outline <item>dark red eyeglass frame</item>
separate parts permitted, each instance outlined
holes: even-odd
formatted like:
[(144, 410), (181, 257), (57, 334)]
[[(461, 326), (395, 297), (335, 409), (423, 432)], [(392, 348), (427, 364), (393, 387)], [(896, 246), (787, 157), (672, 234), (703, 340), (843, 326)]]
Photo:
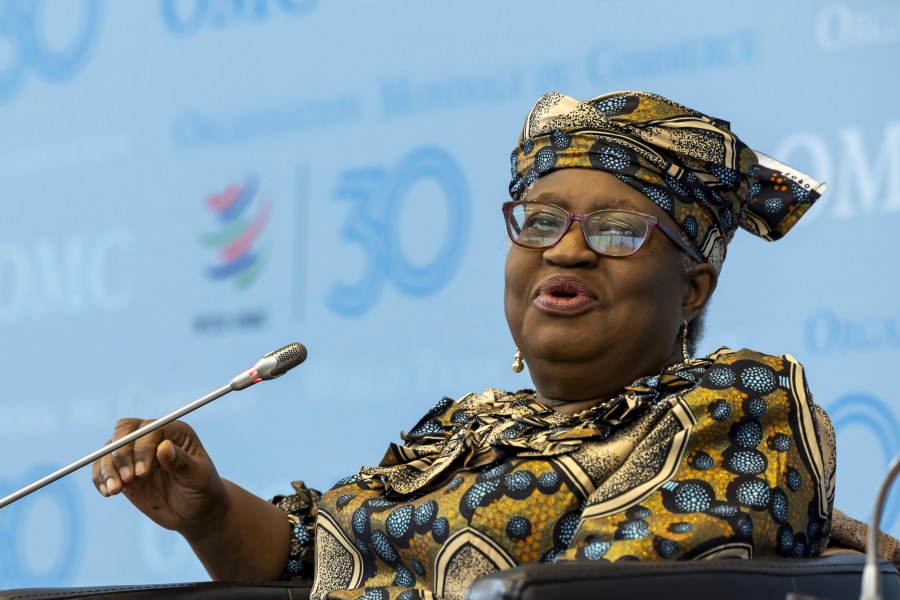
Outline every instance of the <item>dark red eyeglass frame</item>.
[[(581, 223), (582, 233), (588, 246), (597, 254), (607, 256), (594, 248), (591, 244), (585, 228), (588, 219), (595, 214), (612, 212), (634, 214), (644, 219), (648, 224), (648, 234), (632, 253), (620, 255), (611, 255), (618, 257), (632, 256), (640, 250), (646, 242), (652, 229), (658, 229), (667, 237), (694, 260), (700, 263), (705, 262), (696, 250), (682, 240), (680, 236), (659, 221), (657, 217), (634, 211), (617, 209), (600, 210), (585, 214), (574, 214), (557, 205), (545, 202), (527, 201), (507, 201), (502, 206), (502, 210), (507, 227), (508, 234), (512, 242), (522, 247), (533, 249), (542, 249), (551, 248), (558, 244), (568, 232), (573, 222), (577, 221)], [(510, 217), (514, 208), (520, 205), (534, 205), (536, 204), (550, 206), (563, 212), (567, 216), (568, 222), (555, 243), (545, 246), (534, 246), (520, 243), (513, 233)]]

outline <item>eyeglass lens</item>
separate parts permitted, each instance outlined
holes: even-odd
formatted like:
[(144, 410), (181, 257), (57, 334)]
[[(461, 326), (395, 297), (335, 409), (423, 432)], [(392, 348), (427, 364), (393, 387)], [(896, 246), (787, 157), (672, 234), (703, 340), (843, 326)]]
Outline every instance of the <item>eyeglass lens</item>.
[[(650, 223), (640, 215), (622, 211), (601, 211), (592, 214), (582, 226), (587, 243), (598, 253), (613, 256), (624, 256), (636, 253), (649, 235)], [(508, 229), (514, 241), (521, 245), (534, 248), (548, 247), (557, 243), (565, 233), (569, 222), (569, 214), (557, 206), (536, 202), (514, 205), (508, 214)]]

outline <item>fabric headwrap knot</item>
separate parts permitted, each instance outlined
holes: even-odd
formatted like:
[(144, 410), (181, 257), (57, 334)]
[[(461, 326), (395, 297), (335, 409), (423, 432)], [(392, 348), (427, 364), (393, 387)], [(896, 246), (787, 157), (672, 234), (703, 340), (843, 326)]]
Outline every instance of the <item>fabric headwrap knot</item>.
[(543, 96), (527, 115), (518, 146), (511, 154), (512, 178), (509, 189), (512, 198), (517, 201), (538, 178), (557, 169), (576, 167), (597, 169), (611, 173), (653, 201), (674, 219), (684, 234), (705, 260), (720, 269), (729, 243), (738, 226), (771, 242), (783, 237), (826, 189), (825, 185), (749, 147), (730, 131), (730, 123), (711, 117), (652, 93), (627, 91), (607, 94), (582, 102), (554, 91)]

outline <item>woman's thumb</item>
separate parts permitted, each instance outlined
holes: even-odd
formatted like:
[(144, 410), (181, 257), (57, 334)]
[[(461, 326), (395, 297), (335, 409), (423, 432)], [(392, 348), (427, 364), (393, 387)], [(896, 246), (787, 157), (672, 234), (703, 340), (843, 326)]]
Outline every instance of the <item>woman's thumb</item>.
[(165, 440), (157, 447), (157, 459), (161, 467), (165, 470), (173, 474), (177, 474), (185, 470), (190, 465), (190, 458), (184, 450), (179, 447), (170, 440)]

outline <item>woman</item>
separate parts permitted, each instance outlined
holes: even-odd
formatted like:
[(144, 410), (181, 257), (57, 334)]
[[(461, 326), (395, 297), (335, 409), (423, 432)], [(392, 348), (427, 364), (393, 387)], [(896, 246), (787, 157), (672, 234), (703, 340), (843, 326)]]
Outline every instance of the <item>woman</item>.
[[(93, 480), (103, 496), (122, 493), (159, 525), (181, 532), (215, 579), (252, 580), (315, 576), (313, 598), (460, 598), (475, 576), (527, 562), (572, 560), (685, 559), (715, 556), (816, 556), (828, 542), (834, 486), (833, 430), (824, 413), (812, 403), (801, 366), (793, 359), (724, 349), (700, 360), (689, 357), (731, 238), (738, 226), (771, 241), (785, 235), (825, 187), (750, 149), (729, 131), (729, 125), (652, 94), (620, 91), (581, 103), (560, 94), (546, 94), (528, 115), (513, 159), (512, 199), (502, 207), (512, 244), (505, 268), (505, 311), (516, 349), (515, 371), (527, 363), (536, 389), (510, 393), (490, 389), (456, 401), (442, 400), (397, 444), (391, 444), (381, 464), (340, 481), (324, 496), (296, 482), (294, 494), (268, 503), (220, 478), (192, 429), (175, 423), (93, 464)], [(116, 439), (142, 425), (139, 419), (124, 419), (116, 426)]]

